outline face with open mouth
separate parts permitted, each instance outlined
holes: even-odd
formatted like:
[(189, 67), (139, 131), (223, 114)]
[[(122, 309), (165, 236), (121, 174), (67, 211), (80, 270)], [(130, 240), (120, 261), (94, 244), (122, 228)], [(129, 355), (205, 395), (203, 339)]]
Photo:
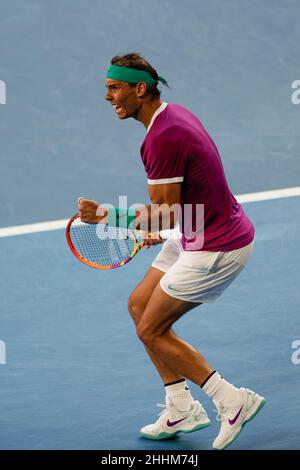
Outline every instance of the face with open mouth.
[(135, 87), (131, 87), (128, 83), (119, 81), (112, 79), (106, 79), (106, 94), (105, 99), (110, 102), (116, 113), (120, 119), (125, 119), (131, 117), (136, 117), (140, 104), (137, 96)]

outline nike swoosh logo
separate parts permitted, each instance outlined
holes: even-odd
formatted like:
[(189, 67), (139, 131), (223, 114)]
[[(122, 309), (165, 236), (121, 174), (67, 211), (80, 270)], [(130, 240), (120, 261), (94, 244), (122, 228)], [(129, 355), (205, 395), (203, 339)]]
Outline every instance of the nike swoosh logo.
[(167, 426), (171, 427), (174, 426), (179, 423), (186, 419), (186, 416), (185, 418), (172, 422), (171, 423), (168, 419), (167, 424)]
[(180, 290), (173, 288), (169, 283), (168, 287), (169, 289), (174, 291), (181, 292)]
[(242, 404), (242, 406), (236, 415), (233, 419), (229, 419), (228, 417), (228, 421), (230, 425), (236, 424), (235, 423), (237, 420), (242, 410), (243, 406)]

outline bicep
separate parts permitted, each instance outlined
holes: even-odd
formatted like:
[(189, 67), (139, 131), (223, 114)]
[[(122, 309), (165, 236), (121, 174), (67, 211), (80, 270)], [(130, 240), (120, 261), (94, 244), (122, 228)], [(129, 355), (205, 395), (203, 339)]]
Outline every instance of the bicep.
[(152, 204), (166, 204), (170, 206), (177, 203), (180, 204), (181, 192), (181, 183), (169, 183), (167, 184), (148, 184), (148, 190), (149, 194)]

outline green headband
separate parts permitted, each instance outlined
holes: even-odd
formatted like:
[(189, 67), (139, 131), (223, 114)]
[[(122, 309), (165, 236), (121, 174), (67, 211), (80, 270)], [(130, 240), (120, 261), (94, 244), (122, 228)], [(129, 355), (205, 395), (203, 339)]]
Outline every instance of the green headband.
[(131, 83), (135, 83), (144, 82), (149, 85), (156, 86), (159, 80), (160, 81), (169, 88), (168, 82), (164, 78), (159, 76), (157, 80), (153, 78), (149, 72), (142, 70), (131, 68), (123, 67), (115, 65), (110, 65), (110, 66), (107, 72), (106, 78), (114, 79), (120, 81)]

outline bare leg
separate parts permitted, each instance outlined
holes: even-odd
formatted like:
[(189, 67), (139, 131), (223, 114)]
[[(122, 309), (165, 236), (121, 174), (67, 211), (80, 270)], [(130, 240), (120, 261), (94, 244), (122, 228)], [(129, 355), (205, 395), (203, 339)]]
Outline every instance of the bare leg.
[(171, 329), (172, 324), (188, 311), (197, 306), (197, 304), (183, 301), (174, 298), (165, 293), (161, 288), (159, 284), (157, 284), (146, 306), (145, 310), (137, 327), (137, 332), (139, 337), (146, 347), (151, 350), (160, 361), (172, 370), (175, 369), (181, 376), (191, 380), (198, 385), (202, 384), (213, 370), (207, 363), (204, 357), (192, 346), (177, 336)]
[[(164, 274), (164, 272), (152, 267), (151, 267), (142, 281), (135, 289), (130, 296), (128, 303), (128, 309), (137, 328), (143, 315), (147, 304), (156, 286), (158, 285), (161, 278)], [(180, 380), (184, 378), (178, 371), (164, 364), (157, 354), (145, 345), (146, 351), (156, 368), (165, 384)], [(170, 334), (174, 333), (170, 329)]]

